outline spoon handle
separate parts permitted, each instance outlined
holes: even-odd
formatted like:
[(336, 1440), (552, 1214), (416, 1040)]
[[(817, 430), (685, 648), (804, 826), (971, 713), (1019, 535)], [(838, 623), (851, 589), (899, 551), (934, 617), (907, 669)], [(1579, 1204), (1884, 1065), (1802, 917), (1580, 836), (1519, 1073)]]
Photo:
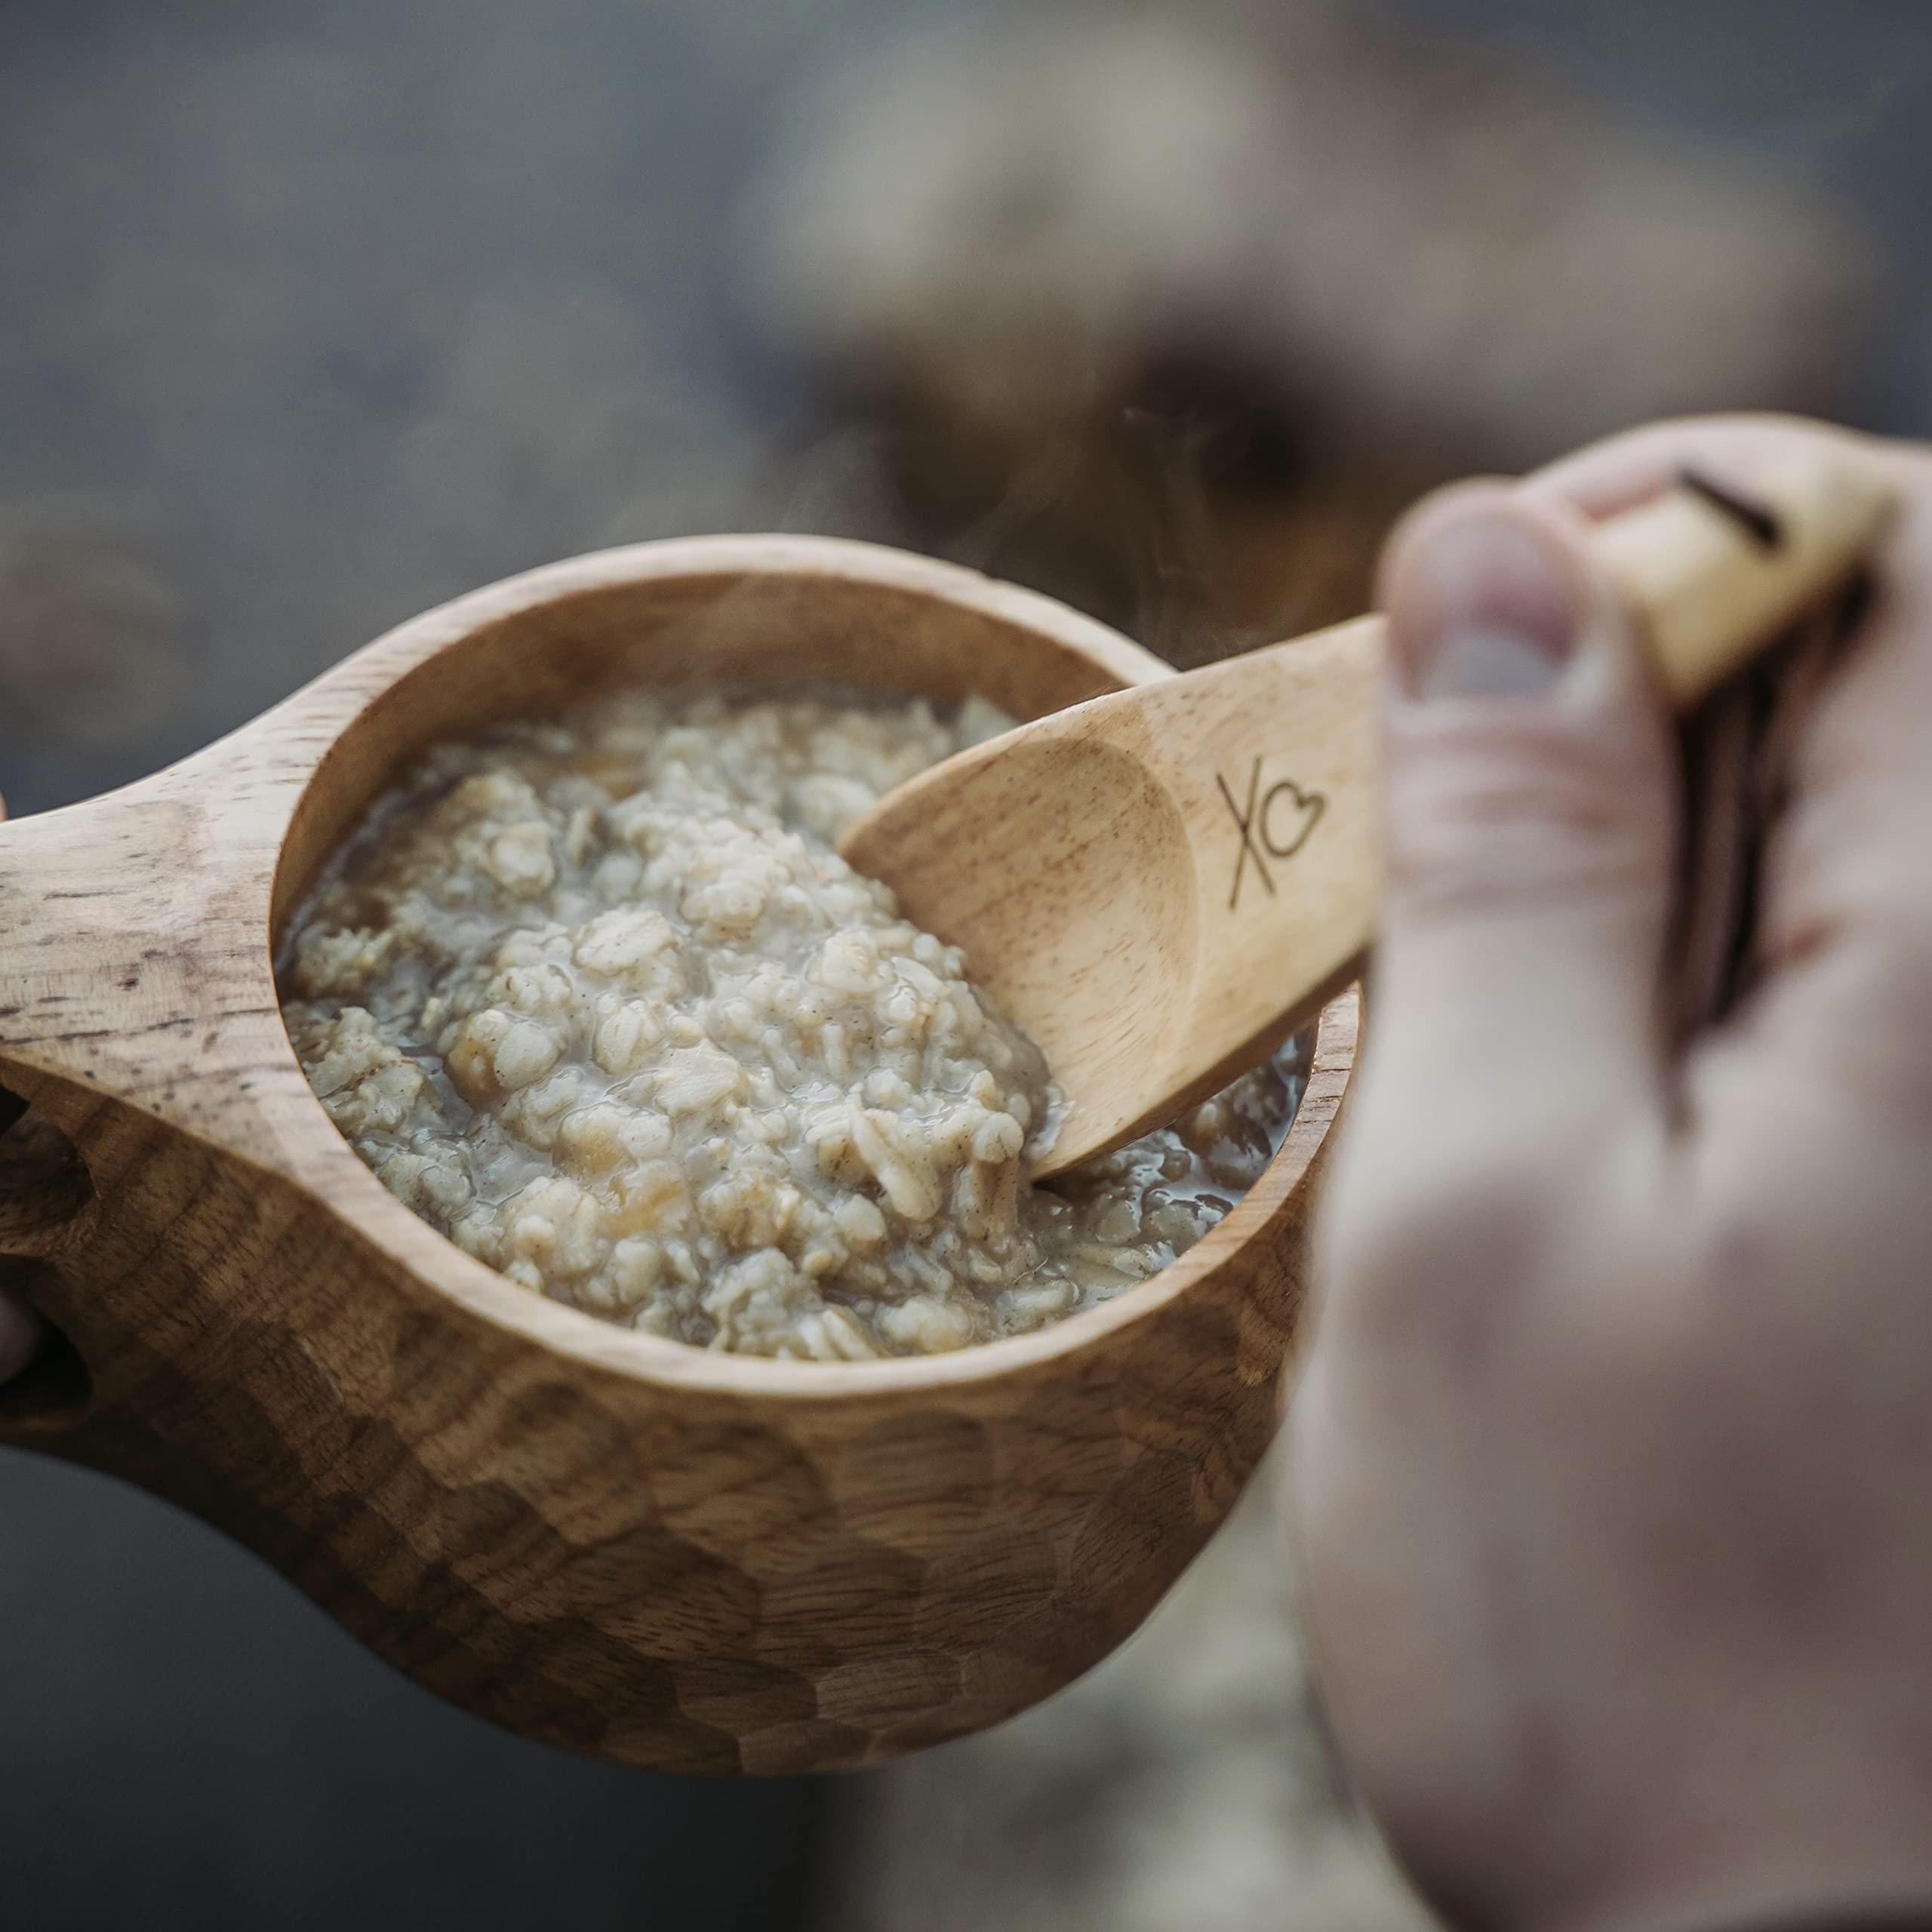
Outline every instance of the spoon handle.
[(1678, 486), (1599, 526), (1593, 544), (1647, 635), (1660, 683), (1678, 709), (1689, 709), (1790, 622), (1848, 577), (1875, 545), (1897, 510), (1897, 493), (1876, 466), (1803, 454), (1760, 469), (1740, 486), (1695, 469), (1682, 471)]
[[(1380, 620), (1370, 620), (1257, 653), (1245, 690), (1235, 688), (1244, 660), (1217, 669), (1229, 680), (1217, 703), (1227, 745), (1244, 733), (1257, 739), (1251, 756), (1233, 760), (1238, 791), (1220, 772), (1203, 828), (1224, 860), (1196, 904), (1201, 938), (1189, 1037), (1180, 1042), (1171, 1077), (1185, 1106), (1292, 1030), (1358, 972), (1373, 936), (1379, 874), (1373, 714), (1383, 644)], [(1592, 547), (1621, 589), (1672, 707), (1687, 711), (1780, 632), (1851, 576), (1881, 537), (1897, 509), (1897, 494), (1877, 466), (1803, 455), (1754, 473), (1743, 485), (1690, 471), (1660, 495), (1598, 526)], [(1309, 717), (1312, 706), (1333, 721), (1312, 738), (1302, 732), (1297, 761), (1270, 760), (1266, 734)], [(1322, 816), (1332, 815), (1326, 852), (1294, 878), (1288, 863), (1315, 844)], [(1171, 1099), (1140, 1117), (1173, 1117)]]

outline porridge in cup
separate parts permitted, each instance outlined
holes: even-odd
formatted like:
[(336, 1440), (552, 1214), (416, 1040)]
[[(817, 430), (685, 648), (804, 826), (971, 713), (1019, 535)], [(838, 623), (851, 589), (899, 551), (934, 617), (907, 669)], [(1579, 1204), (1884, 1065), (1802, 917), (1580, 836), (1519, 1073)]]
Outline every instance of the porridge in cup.
[(1012, 721), (977, 699), (943, 714), (924, 700), (631, 694), (430, 754), (411, 780), (379, 803), (292, 924), (280, 968), (287, 1020), (305, 1072), (338, 1129), (393, 1193), (460, 1247), (524, 1287), (604, 1318), (699, 1346), (822, 1361), (940, 1352), (1040, 1327), (1145, 1280), (1198, 1239), (1262, 1173), (1295, 1109), (1300, 1060), (1289, 1048), (1168, 1128), (1038, 1188), (1026, 1180), (1027, 1153), (1055, 1131), (1062, 1104), (1038, 1051), (974, 988), (961, 953), (900, 918), (888, 889), (852, 871), (832, 849), (844, 828), (894, 785)]

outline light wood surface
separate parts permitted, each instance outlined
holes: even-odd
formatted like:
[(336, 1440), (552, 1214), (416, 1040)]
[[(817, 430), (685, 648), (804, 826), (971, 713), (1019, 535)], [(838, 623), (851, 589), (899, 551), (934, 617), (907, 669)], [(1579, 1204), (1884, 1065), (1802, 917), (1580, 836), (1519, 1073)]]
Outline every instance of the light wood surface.
[[(1084, 1161), (1177, 1115), (1285, 1038), (1358, 974), (1374, 934), (1380, 880), (1376, 712), (1385, 647), (1382, 620), (1367, 617), (1206, 669), (1091, 701), (965, 752), (897, 789), (850, 829), (839, 849), (854, 865), (892, 885), (909, 917), (964, 949), (972, 974), (1040, 1045), (1072, 1106), (1057, 1140), (1034, 1164), (1042, 1177)], [(1848, 577), (1876, 542), (1894, 507), (1890, 485), (1870, 470), (1807, 457), (1732, 483), (1700, 476), (1598, 528), (1593, 540), (1648, 643), (1662, 686), (1681, 709), (1700, 700), (1752, 651)]]
[(749, 537), (645, 546), (560, 565), (476, 593), (403, 626), (247, 729), (152, 780), (81, 807), (0, 826), (0, 1081), (28, 1105), (0, 1140), (0, 1278), (42, 1308), (63, 1338), (0, 1397), (0, 1437), (141, 1482), (248, 1542), (381, 1655), (438, 1693), (537, 1738), (635, 1762), (702, 1772), (789, 1772), (864, 1764), (993, 1722), (1063, 1685), (1134, 1627), (1225, 1515), (1273, 1431), (1279, 1376), (1302, 1307), (1309, 1204), (1353, 1062), (1357, 1004), (1346, 995), (1323, 1014), (1309, 1090), (1280, 1155), (1221, 1226), (1174, 1267), (1104, 1307), (1038, 1334), (946, 1357), (840, 1366), (717, 1356), (612, 1327), (515, 1288), (420, 1223), (362, 1167), (310, 1094), (280, 1020), (269, 963), (272, 932), (371, 799), (433, 741), (629, 684), (820, 679), (955, 696), (974, 689), (1024, 717), (1168, 675), (1151, 656), (1060, 606), (963, 571), (861, 545)]
[(1678, 710), (1687, 710), (1709, 694), (1748, 657), (1841, 583), (1868, 556), (1897, 512), (1897, 491), (1878, 469), (1844, 457), (1798, 453), (1740, 478), (1687, 471), (1685, 485), (1602, 524), (1594, 536), (1597, 552), (1620, 586), (1647, 638), (1660, 682)]

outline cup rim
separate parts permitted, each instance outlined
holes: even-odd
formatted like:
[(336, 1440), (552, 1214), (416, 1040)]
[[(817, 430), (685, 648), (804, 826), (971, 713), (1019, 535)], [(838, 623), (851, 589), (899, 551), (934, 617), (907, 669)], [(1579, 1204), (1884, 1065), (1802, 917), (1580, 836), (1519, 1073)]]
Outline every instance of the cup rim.
[(497, 623), (577, 596), (641, 583), (718, 576), (819, 577), (921, 595), (1038, 635), (1083, 657), (1118, 688), (1174, 674), (1172, 667), (1112, 629), (1048, 597), (964, 568), (883, 546), (828, 537), (744, 534), (662, 540), (566, 558), (472, 590), (395, 626), (285, 703), (321, 721), (337, 718), (291, 796), (279, 831), (262, 937), (274, 996), (271, 1023), (299, 1088), (272, 1124), (285, 1171), (330, 1207), (337, 1220), (438, 1295), (494, 1327), (632, 1383), (804, 1404), (955, 1389), (962, 1392), (1087, 1352), (1171, 1307), (1284, 1215), (1321, 1151), (1353, 1070), (1360, 989), (1350, 986), (1318, 1015), (1297, 1111), (1262, 1174), (1208, 1235), (1163, 1269), (1109, 1300), (1038, 1329), (940, 1354), (823, 1364), (715, 1351), (623, 1327), (520, 1287), (460, 1249), (391, 1193), (333, 1123), (302, 1072), (273, 980), (273, 953), (286, 916), (282, 869), (293, 831), (331, 760), (377, 697)]

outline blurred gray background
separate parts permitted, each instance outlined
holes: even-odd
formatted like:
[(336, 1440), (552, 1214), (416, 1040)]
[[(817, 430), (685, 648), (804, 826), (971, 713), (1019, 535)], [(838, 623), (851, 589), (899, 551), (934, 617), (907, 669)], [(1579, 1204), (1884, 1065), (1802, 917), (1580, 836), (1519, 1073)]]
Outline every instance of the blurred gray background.
[[(637, 537), (754, 525), (857, 531), (948, 550), (1065, 589), (1183, 657), (1352, 599), (1386, 506), (1461, 461), (1536, 450), (1546, 425), (1610, 426), (1654, 393), (1639, 379), (1600, 392), (1568, 373), (1561, 346), (1604, 326), (1595, 296), (1552, 275), (1539, 328), (1544, 401), (1567, 382), (1564, 410), (1519, 417), (1507, 385), (1474, 411), (1418, 308), (1412, 341), (1349, 372), (1349, 411), (1296, 413), (1309, 381), (1261, 335), (1223, 331), (1211, 260), (1158, 316), (1099, 317), (1097, 339), (1134, 343), (1120, 392), (1038, 389), (995, 436), (961, 395), (942, 315), (866, 288), (814, 297), (786, 237), (842, 234), (849, 213), (835, 192), (773, 156), (835, 149), (857, 120), (818, 106), (844, 73), (919, 29), (975, 28), (983, 48), (1055, 11), (964, 0), (0, 0), (0, 786), (15, 814), (48, 808), (140, 774), (241, 722), (392, 623), (472, 585), (566, 553)], [(0, 1914), (42, 1932), (103, 1928), (774, 1927), (866, 1923), (864, 1816), (919, 1819), (869, 1784), (706, 1786), (574, 1761), (491, 1730), (393, 1678), (251, 1558), (161, 1504), (46, 1461), (0, 1452)], [(1918, 432), (1931, 420), (1932, 17), (1915, 0), (1407, 0), (1332, 10), (1367, 52), (1295, 41), (1283, 63), (1334, 60), (1398, 131), (1441, 45), (1501, 61), (1523, 98), (1598, 102), (1622, 152), (1675, 168), (1684, 134), (1724, 143), (1724, 167), (1769, 198), (1712, 223), (1710, 250), (1768, 234), (1700, 310), (1739, 341), (1806, 317), (1753, 365), (1752, 399), (1815, 401), (1870, 426)], [(1177, 499), (1101, 438), (1024, 512), (989, 518), (1041, 466), (1027, 425), (1138, 411), (1238, 458)], [(1479, 315), (1488, 269), (1534, 280), (1539, 257), (1459, 203), (1447, 213), (1441, 299)], [(1029, 203), (1006, 216), (1048, 235), (1040, 295), (1016, 297), (1008, 320), (1097, 285), (1081, 220)], [(1169, 19), (1266, 40), (1292, 6), (1204, 0)], [(899, 1875), (895, 1932), (969, 1921)], [(1351, 180), (1340, 181), (1335, 235), (1307, 219), (1304, 260), (1348, 260)], [(1076, 45), (1161, 10), (1068, 4)], [(1388, 139), (1353, 174), (1386, 167), (1395, 204), (1430, 161)], [(1400, 454), (1357, 463), (1351, 423), (1414, 423)], [(1435, 81), (1426, 111), (1451, 124), (1494, 106)], [(840, 179), (896, 177), (889, 125)], [(1306, 365), (1334, 325), (1283, 297)], [(1680, 286), (1665, 250), (1649, 260), (1662, 314)], [(1152, 601), (1137, 553), (1177, 540)], [(1137, 561), (1109, 577), (1105, 536), (1125, 529)], [(1534, 138), (1564, 152), (1570, 110), (1559, 105)], [(896, 247), (918, 222), (858, 209)], [(1127, 210), (1128, 251), (1168, 252)], [(1266, 564), (1312, 558), (1285, 596)], [(1702, 364), (1657, 396), (1701, 398)], [(1045, 1895), (1065, 1869), (1018, 1860)], [(970, 471), (980, 499), (946, 494)]]

